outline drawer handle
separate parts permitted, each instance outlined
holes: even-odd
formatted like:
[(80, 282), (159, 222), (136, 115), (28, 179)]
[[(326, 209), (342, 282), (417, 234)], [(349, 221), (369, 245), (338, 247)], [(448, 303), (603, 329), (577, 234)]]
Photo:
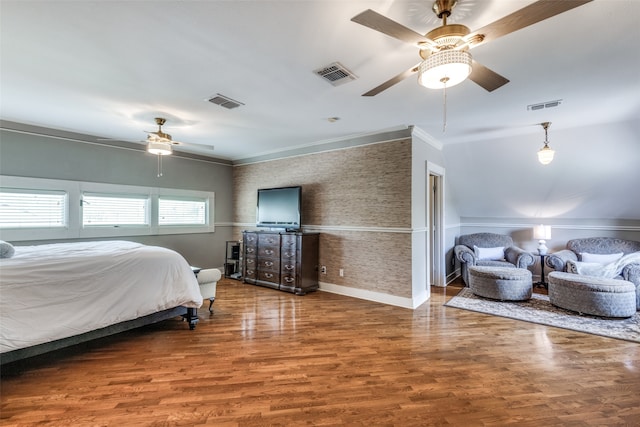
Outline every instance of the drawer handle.
[(285, 252), (284, 256), (289, 258), (294, 257), (294, 253), (290, 252)]
[(265, 261), (265, 266), (270, 267), (271, 267), (275, 264), (271, 261)]
[(247, 275), (253, 275), (254, 273), (254, 271), (252, 270), (248, 270), (246, 271)]
[(273, 278), (273, 274), (269, 273), (265, 273), (265, 277), (270, 279)]
[(246, 260), (247, 264), (253, 264), (254, 262), (254, 260), (252, 259), (248, 259)]
[(254, 249), (252, 248), (247, 248), (247, 252), (250, 253), (254, 252)]
[(265, 252), (265, 254), (269, 255), (273, 255), (274, 253), (274, 251), (272, 250), (267, 249), (263, 252)]
[(290, 277), (285, 277), (285, 281), (288, 283), (291, 283), (295, 281), (295, 279)]
[(285, 265), (285, 269), (290, 271), (294, 269), (295, 267), (292, 265)]

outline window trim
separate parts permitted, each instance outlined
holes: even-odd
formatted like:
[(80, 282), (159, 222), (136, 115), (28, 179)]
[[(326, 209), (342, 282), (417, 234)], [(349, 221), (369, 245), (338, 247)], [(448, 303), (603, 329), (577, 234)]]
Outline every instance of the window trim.
[[(7, 227), (4, 229), (45, 229), (49, 228), (56, 229), (67, 228), (69, 215), (68, 212), (68, 192), (64, 190), (38, 189), (12, 188), (14, 187), (2, 186), (4, 187), (0, 187), (0, 194), (12, 194), (31, 195), (25, 199), (31, 198), (31, 196), (44, 197), (48, 196), (57, 198), (59, 208), (49, 212), (55, 212), (57, 218), (60, 222), (56, 225), (25, 225), (30, 222), (27, 222), (22, 225)], [(20, 215), (17, 211), (15, 218), (17, 224), (21, 224), (19, 220)], [(53, 215), (46, 215), (47, 218), (53, 219)], [(22, 206), (22, 208), (28, 209), (28, 206)], [(20, 204), (12, 206), (21, 206)], [(7, 203), (11, 203), (9, 200)]]
[[(155, 224), (158, 235), (191, 233), (204, 232), (202, 231), (195, 231), (206, 229), (210, 232), (214, 232), (215, 228), (214, 220), (215, 192), (205, 192), (194, 190), (181, 190), (162, 188), (158, 188), (156, 193), (152, 211), (152, 216), (155, 220)], [(206, 205), (206, 225), (165, 225), (161, 226), (157, 223), (159, 214), (158, 209), (159, 202), (158, 201), (159, 197), (192, 198), (202, 198), (207, 200)]]
[[(215, 209), (215, 193), (193, 190), (138, 186), (74, 181), (0, 175), (0, 187), (17, 188), (31, 191), (36, 190), (61, 190), (67, 192), (67, 227), (47, 228), (30, 228), (0, 229), (0, 239), (10, 241), (45, 240), (79, 238), (124, 237), (129, 236), (210, 233), (215, 231), (214, 215)], [(146, 226), (97, 226), (83, 227), (81, 200), (83, 193), (103, 193), (122, 196), (131, 195), (149, 195), (149, 205), (150, 223)], [(159, 225), (158, 212), (159, 196), (181, 198), (198, 198), (207, 200), (207, 223), (203, 225)]]

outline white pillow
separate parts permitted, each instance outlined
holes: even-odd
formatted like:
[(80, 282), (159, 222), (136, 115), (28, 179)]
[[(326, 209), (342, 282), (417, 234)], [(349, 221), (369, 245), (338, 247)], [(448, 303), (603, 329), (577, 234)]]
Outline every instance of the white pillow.
[(15, 251), (14, 247), (8, 242), (0, 240), (0, 258), (10, 258), (14, 255)]
[(577, 274), (582, 274), (589, 275), (593, 269), (597, 269), (602, 270), (603, 266), (599, 263), (574, 261), (572, 260), (567, 260), (567, 272)]
[(504, 247), (481, 248), (474, 245), (474, 253), (477, 260), (504, 260)]
[(605, 264), (607, 264), (615, 262), (622, 258), (623, 254), (622, 252), (618, 253), (610, 254), (593, 254), (585, 252), (580, 253), (582, 263), (583, 262)]

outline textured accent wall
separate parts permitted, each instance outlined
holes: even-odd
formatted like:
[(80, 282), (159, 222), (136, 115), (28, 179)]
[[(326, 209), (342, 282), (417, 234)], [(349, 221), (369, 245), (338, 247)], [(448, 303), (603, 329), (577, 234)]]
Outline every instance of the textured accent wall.
[[(302, 223), (305, 228), (320, 230), (320, 265), (327, 266), (327, 275), (320, 275), (320, 281), (339, 285), (411, 298), (411, 138), (233, 167), (234, 223), (255, 224), (256, 189), (261, 188), (301, 185), (303, 189)], [(233, 234), (238, 238), (242, 229), (251, 227), (238, 227)], [(344, 269), (344, 277), (339, 276), (339, 269)]]

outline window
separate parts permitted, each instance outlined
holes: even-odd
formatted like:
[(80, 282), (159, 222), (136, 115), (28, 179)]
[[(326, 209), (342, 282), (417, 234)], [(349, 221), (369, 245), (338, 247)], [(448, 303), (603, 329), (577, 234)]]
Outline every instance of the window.
[(127, 195), (84, 193), (82, 199), (82, 222), (84, 227), (101, 226), (146, 226), (150, 225), (149, 218), (149, 197), (145, 195)]
[(215, 231), (214, 220), (215, 193), (204, 191), (75, 181), (0, 175), (0, 239), (10, 241), (47, 240), (59, 239), (121, 237), (128, 236), (210, 233)]
[(0, 228), (53, 228), (66, 227), (67, 223), (67, 193), (64, 191), (34, 190), (22, 189), (2, 188), (0, 191)]
[(158, 220), (160, 226), (169, 225), (207, 225), (207, 199), (201, 199), (173, 198), (160, 196), (158, 202), (159, 209)]

